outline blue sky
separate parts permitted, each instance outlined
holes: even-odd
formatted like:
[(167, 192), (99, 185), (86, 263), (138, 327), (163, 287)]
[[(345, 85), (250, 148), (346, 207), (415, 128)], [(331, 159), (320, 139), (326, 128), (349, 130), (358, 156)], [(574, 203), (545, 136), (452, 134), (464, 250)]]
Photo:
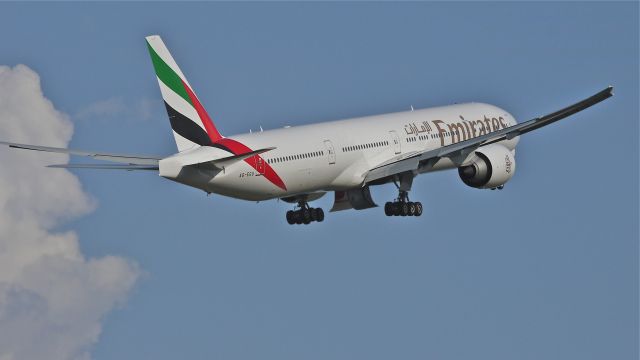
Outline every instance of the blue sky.
[[(102, 334), (91, 355), (96, 359), (212, 359), (427, 359), (567, 359), (638, 359), (638, 51), (638, 3), (279, 3), (56, 3), (0, 4), (0, 65), (26, 64), (40, 75), (45, 96), (70, 117), (76, 127), (70, 147), (132, 153), (171, 154), (175, 148), (143, 36), (160, 33), (222, 133), (228, 134), (336, 119), (470, 101), (483, 101), (503, 107), (521, 121), (547, 114), (614, 84), (615, 97), (578, 115), (525, 136), (517, 149), (517, 173), (502, 191), (482, 191), (466, 187), (452, 171), (417, 177), (411, 196), (426, 207), (421, 218), (387, 218), (381, 209), (329, 214), (323, 224), (290, 227), (283, 218), (290, 205), (275, 201), (252, 203), (205, 194), (146, 173), (77, 171), (84, 189), (97, 201), (97, 210), (62, 226), (78, 233), (82, 250), (89, 258), (115, 254), (136, 262), (144, 273), (122, 307), (105, 316)], [(379, 205), (396, 196), (392, 185), (372, 189)], [(331, 195), (317, 202), (326, 209), (331, 206)]]

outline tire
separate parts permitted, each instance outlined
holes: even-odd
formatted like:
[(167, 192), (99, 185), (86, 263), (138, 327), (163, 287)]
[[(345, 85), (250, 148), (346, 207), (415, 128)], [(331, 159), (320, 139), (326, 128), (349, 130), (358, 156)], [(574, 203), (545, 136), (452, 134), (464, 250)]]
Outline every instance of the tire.
[(310, 218), (311, 222), (316, 221), (317, 219), (317, 209), (313, 208), (311, 208), (309, 209), (310, 213)]
[(396, 202), (397, 203), (393, 203), (392, 206), (393, 213), (391, 214), (394, 216), (400, 216), (401, 214), (401, 204)]
[(303, 222), (303, 215), (301, 211), (299, 209), (297, 212), (296, 210), (294, 215), (295, 223), (297, 224), (302, 224)]
[(408, 216), (415, 216), (416, 212), (416, 207), (415, 203), (411, 202), (408, 205), (409, 213), (408, 211)]
[(317, 208), (316, 211), (316, 221), (321, 222), (324, 220), (324, 212), (322, 208)]
[(286, 212), (286, 217), (287, 223), (291, 225), (295, 224), (295, 216), (294, 211), (290, 210)]
[(312, 212), (308, 209), (303, 209), (301, 210), (302, 216), (302, 222), (306, 224), (310, 223), (312, 218), (311, 213)]
[(409, 207), (407, 203), (405, 202), (404, 202), (400, 204), (401, 208), (400, 216), (407, 216), (409, 213)]
[(420, 202), (416, 202), (416, 211), (415, 216), (421, 216), (423, 212), (423, 207), (421, 203)]
[(393, 214), (393, 204), (390, 202), (386, 202), (385, 204), (384, 211), (386, 216), (392, 216)]

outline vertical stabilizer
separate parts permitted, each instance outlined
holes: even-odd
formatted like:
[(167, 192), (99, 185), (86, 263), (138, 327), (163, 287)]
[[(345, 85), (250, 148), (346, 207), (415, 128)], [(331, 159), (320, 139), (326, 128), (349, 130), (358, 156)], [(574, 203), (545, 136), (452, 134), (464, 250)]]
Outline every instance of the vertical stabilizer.
[(206, 146), (223, 138), (220, 134), (185, 77), (159, 35), (153, 35), (145, 37), (163, 98), (174, 134), (175, 140), (179, 151), (185, 151), (198, 145)]

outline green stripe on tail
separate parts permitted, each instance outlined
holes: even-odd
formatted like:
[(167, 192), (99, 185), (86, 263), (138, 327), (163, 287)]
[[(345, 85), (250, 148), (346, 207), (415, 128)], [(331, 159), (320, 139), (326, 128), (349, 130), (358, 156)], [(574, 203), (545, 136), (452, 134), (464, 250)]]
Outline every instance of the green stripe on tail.
[(194, 105), (189, 97), (187, 92), (184, 87), (182, 80), (161, 58), (147, 41), (147, 45), (157, 77), (168, 87), (185, 100), (193, 106)]

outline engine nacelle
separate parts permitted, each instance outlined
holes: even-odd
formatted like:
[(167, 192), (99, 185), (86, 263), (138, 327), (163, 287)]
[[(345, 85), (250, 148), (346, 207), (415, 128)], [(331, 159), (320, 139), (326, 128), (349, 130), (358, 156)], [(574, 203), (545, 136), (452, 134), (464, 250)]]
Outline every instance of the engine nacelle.
[(458, 168), (459, 176), (465, 184), (471, 187), (484, 189), (493, 188), (503, 185), (510, 180), (515, 172), (515, 159), (512, 152), (504, 146), (499, 144), (492, 144), (480, 148), (475, 151), (475, 157), (471, 164)]

